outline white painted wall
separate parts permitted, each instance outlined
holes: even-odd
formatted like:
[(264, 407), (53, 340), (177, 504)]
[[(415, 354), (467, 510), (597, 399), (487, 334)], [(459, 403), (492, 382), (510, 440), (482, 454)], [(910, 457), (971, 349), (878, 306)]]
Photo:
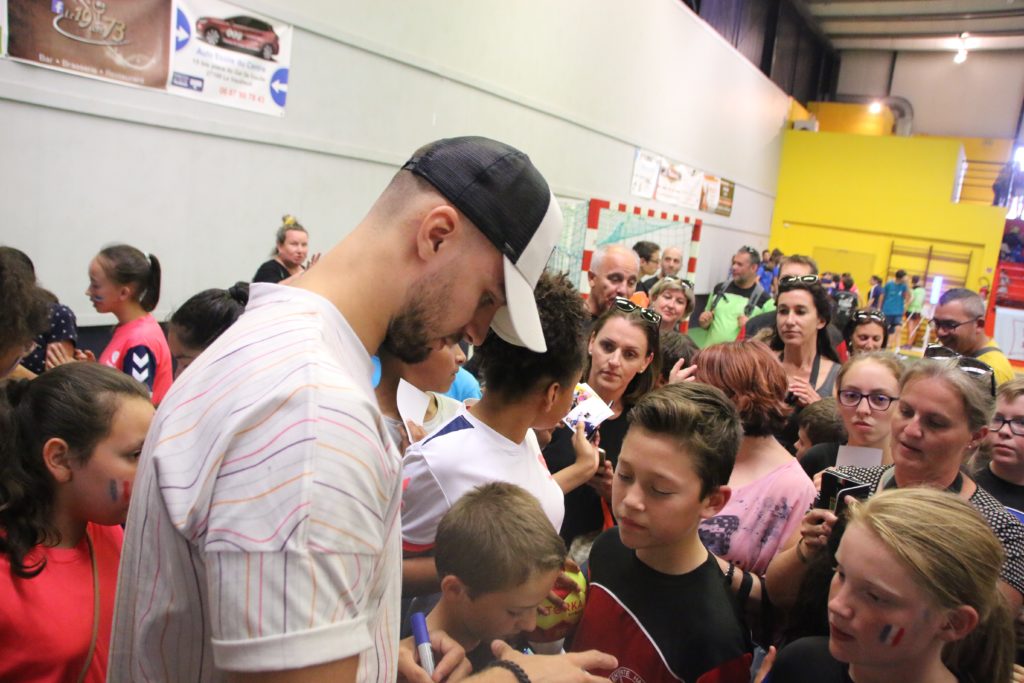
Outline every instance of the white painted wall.
[[(909, 99), (914, 109), (913, 132), (934, 135), (973, 137), (1015, 138), (1017, 122), (1024, 96), (1024, 51), (972, 51), (964, 64), (954, 64), (951, 52), (900, 52), (897, 57), (891, 94)], [(844, 94), (883, 96), (888, 79), (891, 52), (858, 51), (842, 52), (837, 93)]]
[(731, 218), (706, 215), (698, 282), (700, 291), (712, 285), (739, 244), (767, 245), (787, 96), (677, 0), (559, 0), (476, 1), (354, 0), (333, 3), (281, 0), (241, 4), (296, 26), (286, 115), (279, 119), (95, 81), (0, 59), (0, 177), (6, 218), (0, 241), (26, 250), (36, 262), (41, 280), (77, 311), (82, 324), (110, 323), (110, 316), (95, 316), (84, 297), (87, 262), (103, 244), (122, 240), (159, 255), (165, 267), (164, 292), (157, 315), (162, 318), (194, 292), (248, 278), (267, 257), (282, 213), (293, 213), (309, 228), (313, 250), (328, 249), (360, 219), (385, 183), (415, 148), (430, 140), (451, 135), (482, 134), (507, 141), (528, 152), (560, 196), (597, 197), (634, 204), (628, 193), (634, 147), (640, 146), (737, 181), (736, 207)]

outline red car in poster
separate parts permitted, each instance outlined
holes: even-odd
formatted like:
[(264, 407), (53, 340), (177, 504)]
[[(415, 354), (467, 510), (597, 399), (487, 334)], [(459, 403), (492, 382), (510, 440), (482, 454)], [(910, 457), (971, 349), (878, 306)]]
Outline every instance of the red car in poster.
[(200, 17), (196, 23), (196, 34), (206, 42), (214, 46), (231, 47), (256, 53), (265, 60), (271, 60), (279, 51), (278, 37), (270, 24), (257, 18), (241, 15), (222, 19), (211, 17)]

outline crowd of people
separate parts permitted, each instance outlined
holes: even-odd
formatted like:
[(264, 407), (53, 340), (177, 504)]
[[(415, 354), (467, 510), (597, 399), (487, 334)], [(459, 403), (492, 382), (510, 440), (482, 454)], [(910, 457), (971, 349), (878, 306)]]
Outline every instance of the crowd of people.
[[(566, 275), (544, 270), (563, 228), (558, 203), (527, 155), (501, 142), (469, 136), (435, 141), (414, 152), (358, 225), (322, 255), (309, 255), (308, 230), (285, 215), (272, 254), (250, 283), (196, 293), (161, 324), (151, 315), (160, 298), (161, 262), (129, 245), (105, 246), (87, 265), (89, 302), (117, 320), (110, 343), (98, 356), (79, 348), (74, 313), (40, 285), (28, 255), (0, 246), (0, 667), (1, 680), (160, 681), (592, 681), (944, 681), (1010, 683), (1019, 654), (1014, 628), (1024, 597), (1024, 386), (984, 329), (984, 300), (960, 287), (944, 292), (926, 322), (920, 278), (874, 278), (862, 301), (850, 274), (820, 273), (812, 257), (743, 247), (731, 257), (730, 276), (702, 299), (681, 275), (684, 250), (647, 241), (600, 247), (589, 263), (585, 298)], [(579, 624), (538, 629), (540, 604), (578, 592), (577, 570), (589, 580)], [(902, 326), (933, 324), (938, 344), (918, 359), (892, 353)], [(607, 408), (599, 423), (564, 421), (582, 394)], [(471, 367), (483, 395), (464, 401), (448, 392)], [(403, 637), (421, 614), (429, 634)], [(404, 396), (423, 399), (410, 415)]]

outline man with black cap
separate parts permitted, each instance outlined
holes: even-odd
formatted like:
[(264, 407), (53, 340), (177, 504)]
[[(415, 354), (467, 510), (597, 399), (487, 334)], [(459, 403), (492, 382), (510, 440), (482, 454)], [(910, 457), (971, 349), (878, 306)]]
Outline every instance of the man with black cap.
[[(296, 681), (301, 680), (394, 681), (400, 666), (406, 679), (429, 680), (399, 648), (401, 458), (379, 412), (371, 385), (371, 353), (381, 346), (408, 363), (425, 358), (432, 342), (463, 338), (481, 344), (490, 326), (507, 341), (543, 352), (545, 345), (532, 291), (558, 239), (562, 224), (559, 208), (545, 181), (524, 153), (491, 139), (470, 137), (441, 140), (419, 149), (397, 174), (362, 221), (292, 286), (254, 284), (246, 313), (190, 366), (162, 403), (140, 460), (124, 546), (110, 653), (109, 681), (225, 681)], [(580, 658), (525, 658), (504, 647), (499, 654), (507, 667), (482, 674), (489, 680), (513, 680), (513, 668), (552, 667), (568, 675), (609, 661), (595, 652)], [(458, 657), (449, 655), (438, 662), (438, 673), (448, 674)], [(358, 283), (376, 282), (373, 298)], [(443, 653), (450, 646), (435, 639)]]

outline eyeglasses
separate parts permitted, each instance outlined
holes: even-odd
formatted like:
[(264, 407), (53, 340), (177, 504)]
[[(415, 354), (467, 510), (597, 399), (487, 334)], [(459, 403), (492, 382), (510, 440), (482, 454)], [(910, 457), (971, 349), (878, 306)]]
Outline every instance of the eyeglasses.
[(818, 275), (808, 274), (810, 275), (794, 276), (784, 276), (779, 279), (780, 285), (797, 284), (795, 283), (813, 284), (819, 281)]
[(662, 320), (662, 315), (654, 310), (647, 308), (643, 308), (628, 299), (621, 297), (615, 297), (614, 304), (616, 308), (627, 313), (631, 313), (635, 311), (639, 311), (641, 317), (644, 321), (654, 325), (659, 325)]
[(928, 359), (949, 360), (955, 360), (959, 369), (975, 378), (983, 378), (987, 376), (991, 394), (994, 398), (996, 394), (996, 383), (994, 371), (991, 367), (982, 361), (968, 356), (964, 356), (940, 344), (931, 344), (925, 350), (923, 356)]
[(938, 329), (947, 332), (953, 332), (959, 327), (966, 324), (974, 322), (981, 319), (979, 316), (971, 319), (960, 322), (952, 321), (954, 320), (936, 319), (932, 319), (930, 322)]
[(684, 288), (688, 289), (693, 290), (694, 286), (693, 282), (687, 279), (678, 278), (673, 276), (666, 276), (661, 279), (670, 282), (677, 282), (681, 284)]
[(869, 320), (884, 324), (885, 320), (884, 314), (877, 310), (869, 309), (862, 309), (853, 313), (851, 317), (852, 320), (857, 323), (862, 323)]
[(760, 259), (761, 252), (750, 246), (746, 245), (741, 247), (738, 251), (747, 253)]
[(873, 410), (878, 411), (886, 411), (898, 397), (890, 396), (878, 393), (864, 394), (854, 390), (841, 390), (838, 394), (838, 402), (844, 406), (857, 408), (863, 399), (867, 399), (869, 407)]
[(1009, 425), (1011, 433), (1016, 436), (1024, 436), (1024, 417), (1006, 418), (996, 413), (989, 425), (990, 431), (994, 433), (1000, 431), (1004, 425)]

